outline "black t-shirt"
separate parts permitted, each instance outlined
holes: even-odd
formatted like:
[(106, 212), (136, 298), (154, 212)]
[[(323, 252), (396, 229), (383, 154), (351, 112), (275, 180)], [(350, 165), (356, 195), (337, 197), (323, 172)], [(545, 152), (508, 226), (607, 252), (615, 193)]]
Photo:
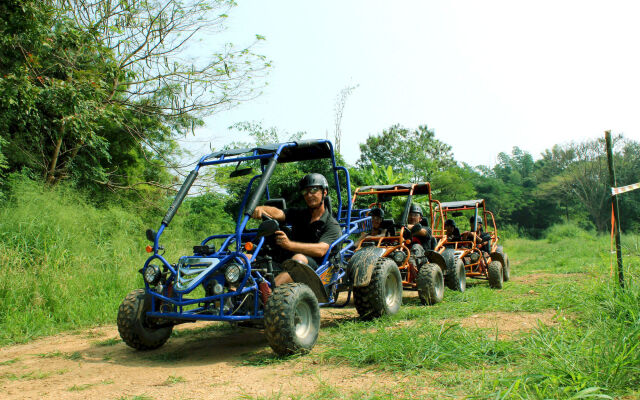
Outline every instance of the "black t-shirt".
[(480, 232), (476, 237), (476, 243), (482, 250), (486, 252), (490, 252), (491, 251), (490, 247), (491, 235), (482, 231), (480, 231)]
[(420, 236), (414, 235), (413, 238), (414, 242), (418, 242), (423, 245), (423, 247), (430, 244), (431, 237), (432, 233), (429, 222), (426, 218), (420, 218), (422, 219), (418, 222), (422, 227), (422, 228), (426, 230), (426, 236)]
[[(340, 226), (336, 219), (331, 216), (327, 209), (318, 221), (311, 222), (311, 210), (308, 208), (289, 208), (284, 210), (286, 223), (292, 225), (292, 232), (290, 240), (305, 243), (317, 243), (322, 242), (330, 245), (342, 235), (342, 231)], [(322, 261), (323, 256), (315, 259), (319, 266)]]
[(447, 236), (447, 240), (450, 242), (454, 242), (461, 241), (461, 235), (460, 231), (458, 227), (454, 227), (452, 234)]

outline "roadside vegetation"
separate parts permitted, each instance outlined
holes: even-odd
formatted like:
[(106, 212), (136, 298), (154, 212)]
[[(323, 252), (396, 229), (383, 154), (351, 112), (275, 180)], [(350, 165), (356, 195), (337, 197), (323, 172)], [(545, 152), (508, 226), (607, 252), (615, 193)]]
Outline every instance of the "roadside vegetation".
[[(513, 279), (501, 290), (490, 290), (484, 281), (471, 281), (466, 292), (460, 293), (447, 290), (444, 303), (426, 308), (410, 298), (396, 316), (365, 322), (347, 318), (323, 328), (317, 351), (296, 360), (263, 359), (260, 363), (294, 362), (349, 366), (378, 374), (396, 374), (416, 382), (412, 389), (368, 390), (347, 394), (325, 382), (321, 393), (313, 393), (324, 398), (420, 398), (424, 393), (420, 387), (430, 387), (439, 395), (473, 395), (482, 398), (578, 398), (632, 395), (640, 382), (640, 289), (639, 284), (640, 236), (622, 235), (627, 289), (619, 290), (615, 283), (615, 257), (609, 253), (610, 239), (570, 224), (551, 226), (539, 241), (511, 235), (504, 243), (513, 264)], [(11, 192), (4, 207), (0, 209), (0, 297), (0, 343), (6, 345), (64, 331), (102, 324), (112, 324), (119, 302), (128, 291), (143, 284), (137, 270), (146, 258), (144, 229), (155, 225), (144, 209), (92, 205), (89, 199), (62, 184), (51, 189), (19, 175), (10, 180)], [(194, 231), (193, 226), (224, 227), (223, 218), (200, 220), (189, 201), (167, 231), (167, 253), (177, 254), (188, 251), (202, 232)], [(495, 326), (473, 325), (474, 319), (496, 318)], [(513, 328), (526, 315), (534, 326)]]
[[(27, 341), (35, 337), (98, 324), (113, 323), (120, 302), (131, 289), (142, 285), (138, 271), (148, 256), (144, 248), (149, 244), (144, 233), (147, 228), (157, 229), (159, 211), (155, 208), (145, 208), (143, 204), (117, 204), (95, 207), (87, 196), (65, 185), (51, 187), (45, 186), (22, 175), (14, 175), (8, 182), (10, 189), (8, 197), (0, 210), (0, 310), (0, 344)], [(167, 231), (167, 253), (184, 254), (204, 236), (201, 228), (214, 233), (227, 229), (230, 219), (212, 197), (208, 199), (208, 211), (203, 211), (205, 197), (187, 201)]]

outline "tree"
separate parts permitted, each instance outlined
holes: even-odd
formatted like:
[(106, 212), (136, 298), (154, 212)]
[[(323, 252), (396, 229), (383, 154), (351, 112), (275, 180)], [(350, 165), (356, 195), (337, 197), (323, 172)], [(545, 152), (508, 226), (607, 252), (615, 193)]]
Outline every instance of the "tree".
[[(204, 33), (213, 34), (222, 31), (229, 12), (236, 4), (234, 0), (166, 0), (161, 2), (145, 0), (114, 1), (108, 0), (54, 0), (78, 25), (93, 33), (98, 41), (114, 53), (118, 70), (131, 79), (122, 79), (122, 75), (114, 77), (108, 89), (112, 99), (118, 92), (123, 95), (118, 101), (131, 107), (138, 108), (146, 114), (177, 118), (187, 115), (200, 117), (214, 113), (256, 96), (258, 87), (257, 80), (270, 65), (264, 56), (253, 53), (250, 46), (238, 49), (227, 43), (222, 50), (212, 50), (204, 43), (200, 43), (199, 48), (187, 47)], [(264, 36), (256, 35), (256, 41), (263, 40)], [(197, 52), (196, 56), (188, 57), (189, 52)], [(157, 93), (164, 94), (158, 99)]]
[(395, 172), (405, 171), (409, 173), (412, 182), (429, 181), (437, 171), (442, 171), (455, 165), (450, 146), (436, 139), (434, 132), (429, 130), (425, 124), (414, 130), (409, 130), (396, 124), (376, 136), (369, 136), (364, 144), (360, 145), (361, 154), (356, 166), (367, 168), (373, 160), (378, 166), (384, 167), (391, 166)]
[[(587, 215), (599, 231), (606, 231), (610, 215), (610, 195), (608, 171), (604, 139), (597, 139), (577, 143), (573, 142), (565, 146), (557, 146), (543, 154), (543, 160), (541, 164), (547, 179), (540, 187), (542, 191), (542, 195), (559, 197), (568, 203), (572, 203), (578, 206), (567, 210), (567, 214), (572, 209), (578, 216)], [(618, 168), (623, 165), (620, 151), (625, 141), (619, 135), (614, 141), (614, 157)]]
[(70, 177), (84, 185), (102, 185), (109, 188), (138, 188), (141, 181), (156, 185), (169, 182), (172, 178), (163, 167), (176, 164), (178, 149), (175, 139), (201, 123), (202, 116), (220, 111), (255, 96), (259, 86), (256, 82), (269, 63), (246, 48), (236, 50), (230, 45), (208, 57), (186, 59), (187, 45), (206, 29), (220, 29), (233, 2), (220, 2), (170, 0), (163, 2), (146, 1), (72, 0), (24, 1), (10, 0), (0, 5), (0, 68), (7, 73), (0, 78), (0, 134), (9, 143), (4, 150), (11, 171), (26, 166), (41, 173), (51, 184)]

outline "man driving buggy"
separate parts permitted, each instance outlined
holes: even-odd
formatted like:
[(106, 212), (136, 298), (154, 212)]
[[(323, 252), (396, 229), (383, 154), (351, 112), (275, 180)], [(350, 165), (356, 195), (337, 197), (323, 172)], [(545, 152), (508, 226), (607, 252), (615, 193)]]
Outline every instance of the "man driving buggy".
[[(486, 253), (491, 253), (491, 234), (483, 232), (483, 220), (481, 216), (477, 216), (477, 223), (475, 239), (476, 247)], [(471, 215), (470, 220), (470, 231), (464, 232), (462, 235), (462, 239), (466, 241), (473, 241), (473, 232), (475, 217)]]
[[(275, 231), (275, 243), (282, 248), (290, 253), (290, 259), (307, 265), (314, 270), (316, 270), (329, 249), (331, 244), (341, 236), (342, 232), (339, 224), (335, 218), (331, 216), (330, 211), (325, 205), (325, 198), (328, 194), (328, 182), (322, 174), (312, 173), (303, 177), (299, 183), (299, 188), (307, 206), (306, 208), (287, 208), (283, 210), (270, 206), (257, 206), (250, 217), (261, 220), (263, 215), (292, 226), (291, 238), (282, 230)], [(276, 286), (293, 281), (288, 272), (282, 272), (275, 277)]]
[(423, 218), (422, 209), (418, 204), (412, 203), (409, 210), (408, 221), (407, 220), (408, 227), (415, 241), (419, 242), (425, 250), (432, 250), (432, 245), (431, 241), (432, 233), (427, 219)]

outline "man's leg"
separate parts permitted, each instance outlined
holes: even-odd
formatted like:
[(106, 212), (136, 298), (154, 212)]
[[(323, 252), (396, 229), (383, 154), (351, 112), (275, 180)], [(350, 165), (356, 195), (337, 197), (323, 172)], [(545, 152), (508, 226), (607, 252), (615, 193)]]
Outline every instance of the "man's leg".
[[(315, 264), (315, 260), (309, 258), (303, 254), (299, 253), (294, 255), (291, 259), (311, 266), (314, 270), (318, 267)], [(294, 282), (288, 272), (282, 272), (276, 276), (274, 280), (276, 286), (282, 285), (282, 284)]]

